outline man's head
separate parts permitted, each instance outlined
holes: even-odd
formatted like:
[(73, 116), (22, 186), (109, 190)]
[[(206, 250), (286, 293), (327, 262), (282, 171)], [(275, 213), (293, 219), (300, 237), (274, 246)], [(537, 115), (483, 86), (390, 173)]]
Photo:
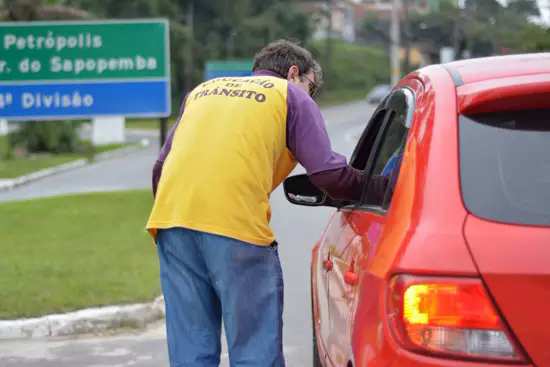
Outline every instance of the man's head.
[(320, 66), (309, 51), (290, 41), (286, 40), (278, 40), (269, 44), (261, 50), (255, 56), (253, 70), (269, 70), (298, 85), (313, 97), (322, 84), (322, 71)]

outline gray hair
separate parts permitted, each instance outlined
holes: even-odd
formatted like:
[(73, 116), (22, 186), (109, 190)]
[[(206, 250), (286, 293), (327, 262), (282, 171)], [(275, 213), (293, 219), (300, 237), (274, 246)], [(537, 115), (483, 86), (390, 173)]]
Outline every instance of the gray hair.
[(282, 39), (270, 43), (262, 49), (255, 55), (254, 60), (253, 71), (260, 70), (269, 70), (277, 74), (286, 79), (289, 68), (295, 64), (298, 68), (300, 75), (306, 74), (312, 71), (315, 77), (315, 83), (319, 88), (322, 84), (323, 80), (322, 70), (319, 64), (308, 50), (291, 41)]

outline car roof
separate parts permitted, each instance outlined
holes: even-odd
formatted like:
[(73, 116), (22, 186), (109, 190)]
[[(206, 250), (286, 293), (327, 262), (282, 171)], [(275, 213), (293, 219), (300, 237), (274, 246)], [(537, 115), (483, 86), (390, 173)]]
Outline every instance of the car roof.
[(455, 84), (457, 100), (457, 109), (459, 113), (478, 113), (508, 110), (544, 108), (550, 108), (550, 53), (540, 53), (480, 58), (453, 62), (441, 65), (449, 73)]
[(528, 54), (490, 57), (456, 61), (442, 65), (453, 75), (453, 79), (460, 78), (461, 84), (469, 84), (488, 80), (529, 75), (550, 73), (550, 53), (539, 53), (535, 54)]

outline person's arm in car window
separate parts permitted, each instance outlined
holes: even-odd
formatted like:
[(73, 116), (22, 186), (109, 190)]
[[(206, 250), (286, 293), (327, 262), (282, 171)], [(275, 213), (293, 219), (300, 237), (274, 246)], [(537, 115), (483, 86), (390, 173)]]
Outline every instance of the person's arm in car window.
[[(331, 197), (340, 200), (360, 200), (365, 178), (361, 171), (355, 169), (348, 165), (344, 156), (333, 151), (328, 136), (323, 118), (317, 105), (304, 91), (289, 83), (287, 101), (288, 106), (287, 121), (287, 146), (297, 160), (305, 169), (312, 183)], [(385, 189), (386, 178), (372, 179), (373, 193), (382, 197)]]

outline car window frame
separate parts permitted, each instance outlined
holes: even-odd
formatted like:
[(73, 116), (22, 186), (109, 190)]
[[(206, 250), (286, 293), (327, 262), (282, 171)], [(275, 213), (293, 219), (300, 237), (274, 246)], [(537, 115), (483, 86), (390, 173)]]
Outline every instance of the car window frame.
[[(365, 203), (367, 190), (374, 165), (377, 159), (387, 131), (388, 130), (394, 114), (400, 112), (397, 107), (402, 108), (402, 106), (397, 106), (398, 101), (395, 96), (401, 93), (405, 94), (406, 108), (407, 108), (404, 126), (407, 128), (407, 133), (403, 140), (402, 149), (405, 150), (413, 120), (416, 103), (416, 93), (410, 88), (406, 87), (402, 87), (391, 92), (386, 98), (383, 104), (374, 112), (385, 111), (383, 122), (377, 132), (373, 147), (370, 150), (368, 159), (363, 174), (367, 176), (365, 185), (364, 185), (360, 201), (353, 204), (353, 209), (377, 213), (384, 216), (388, 211), (390, 202), (388, 204), (385, 197), (381, 205), (368, 205)], [(364, 142), (363, 135), (354, 151), (354, 155), (356, 150), (360, 150), (360, 145)], [(400, 164), (399, 172), (402, 166)], [(373, 117), (377, 116), (373, 113)]]
[[(359, 155), (363, 149), (362, 149), (368, 137), (369, 137), (373, 134), (375, 134), (373, 141), (375, 143), (378, 135), (380, 131), (383, 127), (386, 122), (388, 116), (385, 104), (386, 100), (384, 103), (380, 104), (378, 108), (376, 108), (371, 117), (360, 137), (355, 147), (350, 160), (350, 166), (361, 171), (361, 172), (365, 172), (368, 164), (368, 160), (376, 144), (373, 144), (368, 150), (366, 159), (363, 167), (358, 169), (356, 162), (359, 158)], [(377, 123), (378, 118), (382, 122)]]

